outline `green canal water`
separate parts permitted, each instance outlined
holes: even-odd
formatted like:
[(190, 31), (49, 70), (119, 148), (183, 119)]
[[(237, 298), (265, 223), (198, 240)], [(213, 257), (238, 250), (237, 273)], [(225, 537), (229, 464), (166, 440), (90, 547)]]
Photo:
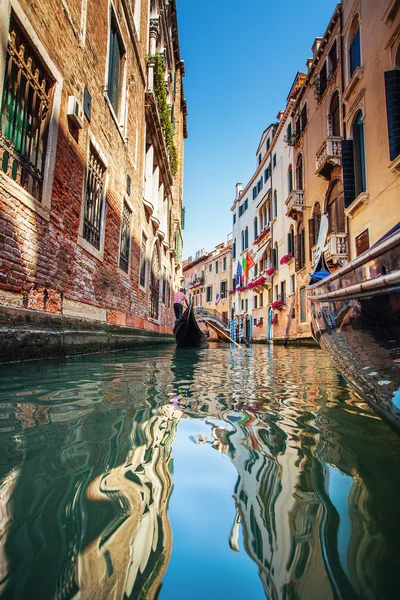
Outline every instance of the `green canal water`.
[(189, 600), (254, 599), (310, 600), (351, 599), (392, 600), (400, 597), (399, 543), (400, 439), (353, 393), (325, 355), (318, 349), (260, 347), (241, 349), (214, 346), (206, 350), (179, 351), (173, 347), (143, 349), (139, 351), (0, 366), (0, 598), (39, 600), (76, 598)]

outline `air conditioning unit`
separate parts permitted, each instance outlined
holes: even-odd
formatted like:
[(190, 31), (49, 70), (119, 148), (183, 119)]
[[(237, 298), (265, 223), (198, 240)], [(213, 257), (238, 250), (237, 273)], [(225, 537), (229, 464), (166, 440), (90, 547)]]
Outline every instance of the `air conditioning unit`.
[(75, 96), (69, 96), (68, 101), (67, 112), (67, 116), (74, 126), (78, 128), (83, 128), (83, 109), (78, 101)]

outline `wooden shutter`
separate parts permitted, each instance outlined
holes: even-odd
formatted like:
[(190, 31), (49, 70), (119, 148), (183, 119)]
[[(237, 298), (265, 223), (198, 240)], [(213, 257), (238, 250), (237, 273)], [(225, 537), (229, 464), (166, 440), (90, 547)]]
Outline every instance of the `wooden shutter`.
[(295, 268), (297, 272), (300, 268), (300, 251), (299, 236), (297, 233), (295, 236)]
[(356, 248), (356, 255), (358, 256), (364, 252), (369, 249), (370, 245), (369, 244), (369, 234), (368, 230), (364, 230), (360, 235), (355, 238)]
[(312, 248), (314, 245), (315, 234), (314, 227), (314, 219), (312, 218), (308, 220), (309, 243), (309, 257), (311, 261), (312, 259)]
[(356, 196), (355, 187), (354, 153), (353, 148), (353, 140), (342, 140), (342, 170), (343, 176), (344, 198), (345, 209), (352, 203)]
[(395, 69), (384, 73), (385, 79), (386, 101), (387, 116), (388, 126), (389, 146), (390, 160), (394, 160), (400, 153), (400, 70)]

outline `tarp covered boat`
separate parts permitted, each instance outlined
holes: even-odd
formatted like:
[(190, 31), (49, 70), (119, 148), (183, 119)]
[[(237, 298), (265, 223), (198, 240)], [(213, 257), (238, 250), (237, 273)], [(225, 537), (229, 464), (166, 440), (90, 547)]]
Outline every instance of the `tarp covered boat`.
[(204, 348), (208, 346), (206, 337), (200, 329), (196, 320), (193, 310), (193, 303), (191, 302), (175, 325), (174, 331), (177, 347), (199, 347)]

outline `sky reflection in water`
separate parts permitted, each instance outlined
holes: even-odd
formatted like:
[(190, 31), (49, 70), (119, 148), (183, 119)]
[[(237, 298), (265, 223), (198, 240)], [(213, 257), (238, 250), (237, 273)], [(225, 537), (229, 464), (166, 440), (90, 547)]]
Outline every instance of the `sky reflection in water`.
[(0, 367), (0, 596), (6, 598), (105, 598), (162, 599), (267, 598), (284, 600), (349, 598), (394, 599), (400, 584), (397, 562), (400, 527), (396, 517), (400, 476), (400, 440), (349, 389), (323, 353), (316, 349), (264, 348), (233, 350), (226, 347), (197, 351), (153, 348), (134, 352)]

